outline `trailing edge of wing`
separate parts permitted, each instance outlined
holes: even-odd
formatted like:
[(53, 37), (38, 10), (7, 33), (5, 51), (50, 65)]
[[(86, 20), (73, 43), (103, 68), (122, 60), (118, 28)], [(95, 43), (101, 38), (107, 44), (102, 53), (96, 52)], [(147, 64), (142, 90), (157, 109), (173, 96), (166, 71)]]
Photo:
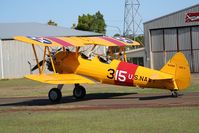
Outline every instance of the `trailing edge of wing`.
[(134, 41), (131, 40), (126, 38), (120, 37), (116, 37), (116, 38), (104, 36), (94, 37), (43, 37), (25, 36), (17, 36), (13, 39), (20, 41), (31, 44), (34, 44), (42, 46), (83, 46), (91, 44), (91, 45), (93, 44), (105, 46), (130, 46), (128, 45), (135, 46), (140, 45), (138, 42)]
[(32, 80), (38, 81), (43, 83), (54, 84), (71, 84), (80, 83), (92, 84), (96, 83), (91, 80), (82, 76), (74, 74), (40, 74), (42, 75), (38, 74), (32, 74), (30, 75), (26, 75), (25, 77)]

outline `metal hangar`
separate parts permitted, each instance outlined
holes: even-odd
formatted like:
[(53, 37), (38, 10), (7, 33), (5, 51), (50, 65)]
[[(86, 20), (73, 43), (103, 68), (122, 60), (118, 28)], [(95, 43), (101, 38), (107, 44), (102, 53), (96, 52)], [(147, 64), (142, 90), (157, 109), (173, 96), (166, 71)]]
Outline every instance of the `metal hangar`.
[(190, 64), (190, 68), (191, 72), (199, 72), (199, 4), (192, 6), (182, 10), (166, 15), (152, 20), (144, 23), (144, 29), (145, 45), (147, 60), (147, 66), (156, 69), (161, 69), (161, 68), (176, 52), (180, 51), (184, 53), (188, 60)]

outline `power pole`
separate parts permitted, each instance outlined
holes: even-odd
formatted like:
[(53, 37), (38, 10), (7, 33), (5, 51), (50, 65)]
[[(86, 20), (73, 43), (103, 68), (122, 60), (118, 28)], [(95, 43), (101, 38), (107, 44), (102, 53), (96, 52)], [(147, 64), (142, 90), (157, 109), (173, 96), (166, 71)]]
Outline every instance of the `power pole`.
[(140, 4), (139, 0), (125, 0), (124, 18), (123, 35), (124, 36), (131, 36), (135, 37), (136, 35), (141, 34), (143, 33), (142, 24), (142, 18), (139, 12)]

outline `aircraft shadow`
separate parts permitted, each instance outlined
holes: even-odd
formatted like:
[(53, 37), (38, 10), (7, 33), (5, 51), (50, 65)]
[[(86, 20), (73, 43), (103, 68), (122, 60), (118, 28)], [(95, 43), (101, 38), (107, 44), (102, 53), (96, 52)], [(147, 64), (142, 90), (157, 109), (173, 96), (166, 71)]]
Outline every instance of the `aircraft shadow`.
[[(74, 102), (87, 101), (95, 99), (121, 99), (123, 98), (118, 96), (122, 96), (136, 94), (138, 93), (94, 93), (92, 94), (87, 94), (84, 99), (76, 99), (72, 96), (68, 96), (62, 97), (62, 99), (60, 103), (54, 103), (50, 102), (48, 98), (33, 99), (24, 101), (16, 102), (14, 103), (0, 104), (0, 107), (7, 106), (41, 106), (57, 104), (72, 103)], [(126, 100), (126, 97), (125, 98)]]
[[(139, 98), (139, 100), (150, 100), (163, 99), (172, 98), (177, 98), (172, 96), (172, 95), (163, 95), (159, 96), (155, 96), (143, 97)], [(184, 94), (179, 94), (179, 96), (182, 96)]]
[[(23, 98), (19, 98), (20, 100), (10, 104), (9, 99), (7, 101), (9, 102), (7, 103), (0, 104), (0, 107), (11, 106), (41, 106), (57, 104), (75, 103), (76, 102), (87, 101), (97, 99), (130, 99), (149, 100), (165, 99), (170, 98), (175, 98), (170, 95), (166, 95), (152, 96), (146, 96), (148, 97), (141, 95), (143, 96), (126, 96), (129, 95), (138, 94), (136, 93), (95, 93), (91, 94), (87, 94), (84, 99), (76, 99), (72, 96), (68, 96), (62, 97), (62, 99), (60, 103), (51, 103), (47, 97), (45, 98), (40, 98), (36, 99), (38, 97), (35, 97), (35, 99), (28, 100), (26, 99), (28, 98), (24, 98), (24, 101)], [(182, 95), (181, 93), (180, 96)], [(126, 97), (121, 97), (124, 96)]]

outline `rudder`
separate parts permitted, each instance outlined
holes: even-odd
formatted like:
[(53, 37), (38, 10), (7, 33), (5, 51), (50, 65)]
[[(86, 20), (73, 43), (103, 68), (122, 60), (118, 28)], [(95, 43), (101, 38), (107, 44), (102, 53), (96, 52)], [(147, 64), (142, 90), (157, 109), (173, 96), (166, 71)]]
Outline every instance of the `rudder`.
[(177, 88), (173, 88), (176, 89), (186, 89), (190, 84), (190, 79), (191, 77), (189, 64), (186, 58), (182, 52), (179, 52), (175, 54), (160, 71), (165, 73), (170, 74), (174, 76), (174, 83), (176, 83)]

